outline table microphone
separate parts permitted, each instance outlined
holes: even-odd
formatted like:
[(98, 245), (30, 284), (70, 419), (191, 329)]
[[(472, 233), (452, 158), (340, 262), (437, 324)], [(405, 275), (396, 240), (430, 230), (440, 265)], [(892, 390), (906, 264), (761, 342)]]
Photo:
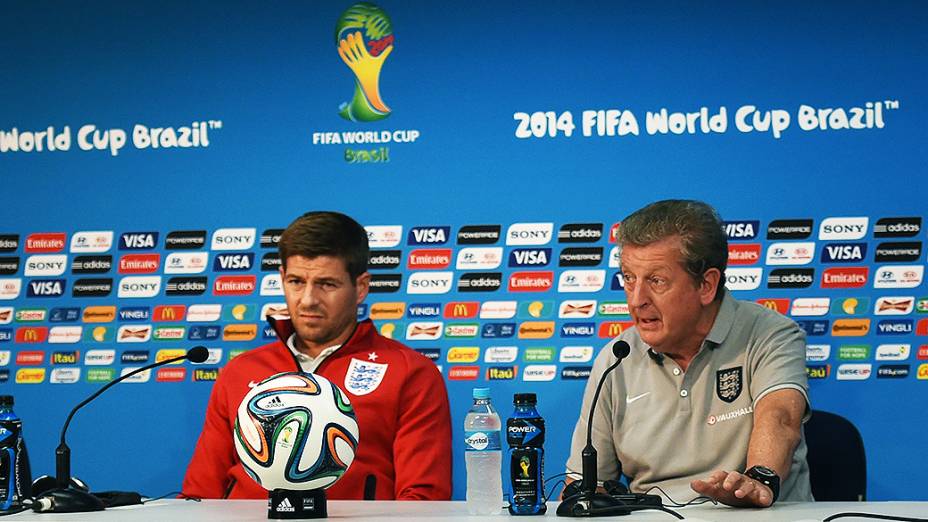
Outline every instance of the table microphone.
[(141, 367), (112, 380), (71, 410), (62, 428), (59, 445), (56, 449), (56, 477), (42, 476), (33, 483), (33, 494), (36, 498), (32, 508), (37, 512), (82, 512), (103, 510), (105, 506), (101, 500), (88, 492), (86, 486), (77, 479), (71, 477), (70, 461), (70, 449), (66, 442), (66, 432), (73, 417), (78, 410), (96, 398), (112, 386), (128, 378), (145, 371), (161, 366), (188, 359), (192, 363), (204, 363), (210, 355), (208, 349), (202, 346), (196, 346), (181, 356), (175, 357)]
[(580, 491), (563, 500), (557, 508), (557, 515), (573, 517), (610, 516), (629, 514), (631, 510), (623, 511), (624, 503), (608, 495), (597, 492), (597, 452), (592, 443), (592, 429), (595, 407), (605, 380), (609, 373), (619, 366), (623, 359), (630, 354), (630, 346), (625, 340), (619, 340), (612, 345), (612, 353), (618, 360), (603, 372), (591, 403), (588, 421), (587, 443), (581, 454), (582, 458), (582, 474)]

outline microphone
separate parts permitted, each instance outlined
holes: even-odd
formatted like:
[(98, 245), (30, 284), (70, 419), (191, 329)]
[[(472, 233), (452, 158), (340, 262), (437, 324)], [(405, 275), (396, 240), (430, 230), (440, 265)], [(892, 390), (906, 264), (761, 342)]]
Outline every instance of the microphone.
[(89, 493), (88, 488), (78, 479), (71, 477), (71, 468), (70, 449), (66, 442), (66, 433), (72, 419), (77, 411), (114, 385), (139, 373), (161, 366), (188, 359), (191, 363), (203, 363), (209, 356), (209, 350), (202, 346), (196, 346), (183, 355), (140, 367), (109, 382), (71, 410), (63, 426), (60, 436), (60, 443), (56, 450), (56, 477), (41, 476), (33, 484), (33, 494), (36, 498), (33, 508), (37, 512), (82, 512), (103, 510), (106, 506), (100, 499)]
[(585, 516), (608, 516), (627, 514), (632, 511), (621, 512), (625, 504), (608, 495), (596, 492), (597, 486), (597, 452), (592, 443), (592, 429), (595, 409), (601, 390), (608, 375), (621, 364), (622, 360), (630, 354), (630, 346), (625, 340), (619, 340), (612, 345), (612, 352), (617, 360), (603, 372), (590, 406), (590, 411), (588, 419), (587, 444), (582, 451), (582, 476), (579, 492), (567, 498), (558, 506), (557, 515), (574, 517)]

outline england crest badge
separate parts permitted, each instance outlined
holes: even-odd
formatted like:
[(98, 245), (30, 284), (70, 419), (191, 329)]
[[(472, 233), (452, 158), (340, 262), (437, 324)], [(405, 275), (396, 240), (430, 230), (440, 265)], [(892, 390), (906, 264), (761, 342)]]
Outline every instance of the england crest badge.
[(740, 395), (743, 387), (742, 368), (740, 365), (739, 367), (721, 370), (717, 370), (717, 384), (716, 389), (718, 397), (722, 400), (728, 403), (733, 403)]
[(363, 361), (352, 358), (347, 372), (345, 378), (344, 384), (347, 391), (355, 395), (365, 395), (370, 393), (377, 389), (384, 377), (388, 368), (388, 364), (383, 364), (367, 361)]

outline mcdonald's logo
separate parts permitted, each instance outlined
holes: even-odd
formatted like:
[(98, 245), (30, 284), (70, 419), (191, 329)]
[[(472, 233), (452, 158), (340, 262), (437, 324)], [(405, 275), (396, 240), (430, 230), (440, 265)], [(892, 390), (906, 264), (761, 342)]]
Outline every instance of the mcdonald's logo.
[(83, 322), (88, 323), (105, 323), (114, 321), (117, 313), (115, 306), (89, 306), (84, 309), (82, 317)]
[(41, 343), (45, 342), (48, 336), (48, 327), (23, 327), (16, 330), (16, 343)]
[(256, 338), (258, 328), (256, 324), (232, 324), (230, 325), (226, 325), (223, 331), (223, 341), (250, 341)]
[(477, 302), (450, 302), (445, 305), (444, 314), (444, 318), (455, 318), (459, 319), (464, 318), (473, 318), (477, 316), (481, 304)]
[(778, 312), (783, 315), (787, 315), (790, 307), (791, 302), (789, 298), (766, 298), (762, 299), (758, 299), (756, 302), (767, 308)]
[(618, 322), (610, 321), (601, 323), (600, 325), (598, 334), (600, 338), (612, 338), (616, 337), (632, 326), (634, 326), (634, 322)]
[(153, 314), (153, 321), (158, 322), (176, 322), (185, 320), (186, 308), (184, 305), (160, 305), (155, 307)]

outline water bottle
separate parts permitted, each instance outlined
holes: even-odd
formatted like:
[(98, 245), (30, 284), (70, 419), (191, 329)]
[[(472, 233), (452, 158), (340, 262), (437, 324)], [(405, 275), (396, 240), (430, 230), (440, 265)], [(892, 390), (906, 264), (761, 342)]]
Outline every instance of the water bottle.
[(545, 432), (544, 419), (540, 417), (536, 409), (537, 399), (534, 393), (514, 394), (514, 404), (515, 410), (512, 417), (507, 420), (507, 441), (509, 445), (510, 477), (511, 481), (509, 513), (513, 515), (543, 515), (546, 511), (543, 471), (544, 452), (543, 447)]
[(31, 497), (31, 488), (32, 478), (25, 443), (22, 434), (22, 422), (14, 412), (12, 408), (14, 403), (13, 396), (3, 395), (0, 398), (0, 513), (5, 512), (17, 511), (21, 509), (23, 500)]
[(473, 393), (474, 403), (465, 418), (465, 459), (467, 480), (466, 501), (468, 512), (473, 515), (482, 515), (499, 514), (502, 509), (501, 447), (500, 442), (501, 421), (491, 402), (489, 388), (474, 388)]

